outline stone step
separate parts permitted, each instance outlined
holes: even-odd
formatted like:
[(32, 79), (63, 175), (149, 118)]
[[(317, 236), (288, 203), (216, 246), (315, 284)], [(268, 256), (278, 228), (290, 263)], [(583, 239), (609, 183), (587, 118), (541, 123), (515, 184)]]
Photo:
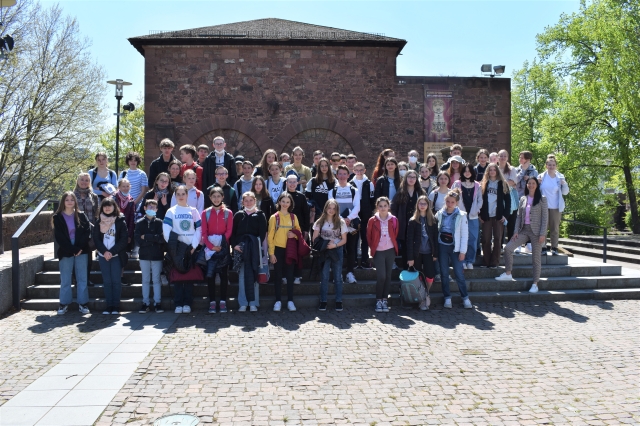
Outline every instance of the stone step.
[[(603, 252), (601, 248), (597, 249), (581, 247), (573, 245), (567, 244), (561, 244), (561, 247), (570, 252), (574, 254), (592, 257), (602, 260), (603, 256)], [(638, 263), (639, 255), (629, 254), (625, 253), (613, 252), (607, 250), (607, 259), (617, 261), (631, 263)]]
[[(635, 247), (640, 248), (640, 239), (632, 240), (634, 239), (622, 238), (618, 239), (613, 235), (607, 237), (608, 243), (630, 247)], [(584, 241), (595, 243), (602, 244), (603, 240), (602, 236), (576, 235), (571, 235), (569, 238), (573, 240)], [(631, 233), (627, 235), (632, 235)]]
[[(578, 240), (561, 238), (558, 243), (564, 247), (570, 246), (593, 249), (598, 250), (601, 254), (603, 246), (602, 242), (595, 242)], [(621, 253), (630, 254), (636, 256), (636, 258), (640, 259), (640, 247), (629, 246), (620, 244), (610, 244), (608, 241), (607, 246), (607, 256), (610, 253)]]

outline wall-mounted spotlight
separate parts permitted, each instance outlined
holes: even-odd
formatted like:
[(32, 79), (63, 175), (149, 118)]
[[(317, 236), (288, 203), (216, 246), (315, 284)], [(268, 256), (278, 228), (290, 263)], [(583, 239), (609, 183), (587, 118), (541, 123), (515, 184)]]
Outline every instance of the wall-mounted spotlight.
[(485, 76), (489, 76), (493, 78), (493, 77), (502, 75), (505, 71), (506, 66), (502, 65), (494, 66), (492, 68), (492, 64), (483, 64), (481, 67), (481, 71)]

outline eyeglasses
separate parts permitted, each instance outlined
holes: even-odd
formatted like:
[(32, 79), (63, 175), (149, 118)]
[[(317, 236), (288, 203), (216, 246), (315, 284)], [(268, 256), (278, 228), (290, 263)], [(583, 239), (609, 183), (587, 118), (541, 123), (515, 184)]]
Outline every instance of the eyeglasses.
[(365, 170), (363, 169), (354, 169), (354, 172), (357, 173), (364, 173)]
[(215, 176), (225, 176), (229, 174), (226, 172), (220, 172), (215, 174), (217, 175)]
[(339, 162), (340, 160), (340, 158), (333, 158), (332, 157), (331, 162)]

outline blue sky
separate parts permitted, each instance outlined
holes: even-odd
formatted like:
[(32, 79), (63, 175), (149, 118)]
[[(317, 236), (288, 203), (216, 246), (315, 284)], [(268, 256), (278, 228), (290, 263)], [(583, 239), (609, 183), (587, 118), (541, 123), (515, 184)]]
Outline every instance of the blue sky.
[[(179, 30), (268, 17), (280, 18), (357, 31), (382, 33), (409, 41), (396, 62), (398, 75), (440, 76), (479, 76), (481, 64), (506, 65), (505, 76), (509, 76), (527, 60), (535, 58), (535, 36), (547, 26), (555, 24), (561, 13), (571, 13), (579, 10), (578, 0), (554, 1), (550, 0), (526, 1), (513, 0), (493, 1), (321, 1), (225, 1), (131, 0), (125, 1), (69, 0), (58, 2), (66, 13), (77, 18), (82, 33), (92, 41), (92, 52), (97, 62), (106, 68), (108, 79), (120, 78), (132, 82), (133, 86), (125, 88), (124, 102), (135, 101), (143, 91), (144, 77), (144, 59), (130, 44), (126, 38), (150, 34), (149, 30)], [(115, 109), (114, 91), (110, 87), (104, 101)], [(45, 6), (55, 4), (52, 0), (42, 0)]]

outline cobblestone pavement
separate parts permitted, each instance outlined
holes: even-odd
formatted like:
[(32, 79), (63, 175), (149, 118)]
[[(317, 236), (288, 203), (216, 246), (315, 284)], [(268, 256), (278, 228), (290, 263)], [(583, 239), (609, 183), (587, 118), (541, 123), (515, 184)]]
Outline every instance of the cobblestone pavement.
[[(415, 425), (440, 424), (496, 425), (557, 424), (640, 424), (640, 362), (639, 301), (587, 301), (583, 302), (478, 304), (475, 311), (433, 309), (427, 312), (395, 309), (388, 314), (376, 314), (370, 308), (321, 313), (309, 310), (276, 313), (268, 311), (209, 315), (202, 313), (180, 316), (109, 405), (96, 424), (148, 425), (163, 414), (186, 412), (199, 416), (202, 424), (288, 425), (304, 424)], [(0, 359), (3, 395), (9, 395), (57, 362), (85, 338), (72, 316), (35, 319), (44, 314), (23, 312), (0, 321), (0, 337), (4, 344)], [(21, 358), (38, 367), (21, 367)], [(29, 323), (42, 328), (39, 335)], [(14, 369), (18, 372), (8, 378), (7, 371)], [(45, 329), (44, 319), (54, 324)], [(35, 355), (42, 345), (48, 349)], [(60, 344), (63, 349), (48, 348)]]

